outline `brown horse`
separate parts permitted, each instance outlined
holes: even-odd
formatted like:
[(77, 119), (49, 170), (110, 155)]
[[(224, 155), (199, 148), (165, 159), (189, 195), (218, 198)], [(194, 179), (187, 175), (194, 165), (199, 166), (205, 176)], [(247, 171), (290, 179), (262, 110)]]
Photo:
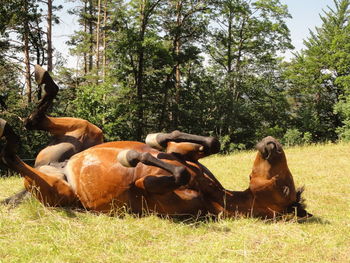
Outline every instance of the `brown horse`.
[(102, 131), (88, 121), (72, 118), (54, 118), (44, 115), (58, 90), (48, 73), (37, 66), (36, 77), (39, 84), (45, 84), (46, 94), (36, 110), (26, 121), (26, 127), (30, 129), (40, 129), (50, 132), (55, 140), (38, 154), (34, 168), (24, 163), (16, 154), (20, 140), (6, 120), (0, 119), (0, 137), (6, 137), (6, 145), (2, 152), (2, 160), (8, 167), (21, 174), (24, 179), (25, 186), (39, 201), (48, 206), (65, 206), (82, 207), (88, 210), (109, 213), (123, 207), (134, 213), (142, 213), (146, 210), (164, 215), (180, 215), (217, 214), (224, 213), (230, 217), (238, 214), (271, 218), (284, 213), (295, 212), (297, 216), (304, 217), (308, 215), (300, 201), (301, 192), (296, 191), (292, 176), (288, 168), (286, 158), (280, 143), (272, 137), (265, 138), (257, 146), (258, 151), (250, 178), (249, 187), (244, 191), (230, 191), (225, 189), (209, 170), (200, 163), (199, 159), (219, 152), (220, 145), (217, 139), (178, 132), (153, 134), (147, 136), (145, 143), (125, 141), (102, 143)]

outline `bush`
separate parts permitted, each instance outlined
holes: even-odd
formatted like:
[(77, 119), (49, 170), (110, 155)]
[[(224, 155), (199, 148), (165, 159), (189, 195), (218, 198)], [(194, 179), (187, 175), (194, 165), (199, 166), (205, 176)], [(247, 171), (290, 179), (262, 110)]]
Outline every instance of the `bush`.
[(284, 135), (282, 141), (284, 145), (289, 147), (290, 146), (297, 145), (302, 143), (302, 133), (297, 129), (288, 129)]
[(309, 132), (305, 132), (304, 134), (297, 129), (295, 128), (291, 129), (288, 129), (285, 134), (282, 140), (282, 143), (287, 146), (292, 146), (304, 144), (311, 144), (312, 142), (312, 134)]
[(338, 135), (339, 140), (347, 142), (350, 142), (350, 120), (345, 120), (344, 122), (343, 120), (344, 126), (340, 127), (337, 128), (336, 131)]
[(281, 126), (276, 125), (272, 127), (262, 127), (257, 131), (256, 136), (257, 140), (261, 140), (263, 138), (267, 136), (271, 136), (279, 140), (284, 137), (285, 129), (280, 127)]
[(288, 129), (285, 134), (282, 141), (286, 146), (292, 146), (297, 145), (302, 143), (302, 133), (297, 129)]
[(334, 110), (335, 113), (339, 114), (342, 119), (343, 126), (336, 129), (336, 132), (338, 135), (339, 140), (349, 142), (350, 140), (350, 95), (346, 96), (344, 96), (340, 97), (340, 101), (335, 105)]
[(302, 139), (303, 140), (303, 144), (311, 144), (312, 142), (312, 134), (309, 132), (305, 132)]
[(237, 144), (232, 142), (230, 136), (228, 135), (226, 135), (219, 138), (219, 139), (221, 146), (221, 153), (227, 154), (230, 153), (237, 151), (245, 150), (246, 148), (245, 144), (239, 143)]

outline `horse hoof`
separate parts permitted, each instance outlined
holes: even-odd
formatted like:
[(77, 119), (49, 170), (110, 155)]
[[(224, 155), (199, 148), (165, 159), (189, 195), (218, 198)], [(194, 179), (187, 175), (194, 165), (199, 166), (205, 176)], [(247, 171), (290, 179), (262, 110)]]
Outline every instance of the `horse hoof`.
[(45, 75), (48, 74), (46, 70), (39, 65), (35, 65), (35, 79), (38, 85), (40, 85), (44, 84)]

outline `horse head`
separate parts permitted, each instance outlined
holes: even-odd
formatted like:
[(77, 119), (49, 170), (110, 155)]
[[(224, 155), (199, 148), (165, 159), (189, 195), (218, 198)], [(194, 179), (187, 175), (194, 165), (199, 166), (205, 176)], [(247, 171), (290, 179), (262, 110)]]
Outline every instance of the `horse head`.
[(265, 214), (286, 213), (295, 212), (298, 217), (312, 216), (307, 213), (301, 197), (302, 189), (296, 189), (292, 175), (288, 167), (286, 156), (281, 144), (273, 137), (269, 136), (261, 140), (256, 146), (258, 152), (255, 159), (250, 177), (250, 181), (249, 188), (254, 197), (254, 208), (258, 214)]

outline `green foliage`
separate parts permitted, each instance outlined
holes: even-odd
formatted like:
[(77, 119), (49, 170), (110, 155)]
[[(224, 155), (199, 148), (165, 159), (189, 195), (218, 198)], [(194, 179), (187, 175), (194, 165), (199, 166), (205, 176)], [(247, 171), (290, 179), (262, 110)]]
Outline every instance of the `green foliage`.
[[(337, 136), (336, 132), (337, 128), (342, 126), (344, 119), (341, 100), (349, 88), (350, 58), (350, 47), (349, 43), (350, 39), (350, 26), (348, 22), (350, 17), (350, 0), (334, 0), (335, 8), (328, 8), (321, 17), (323, 24), (315, 30), (305, 42), (306, 48), (295, 57), (289, 66), (286, 75), (289, 81), (288, 92), (292, 109), (292, 113), (295, 117), (293, 126), (298, 128), (304, 132), (311, 132), (315, 141), (336, 140)], [(336, 104), (337, 109), (333, 110)]]
[(302, 143), (302, 133), (297, 129), (288, 129), (285, 134), (282, 141), (287, 146), (292, 146), (297, 145)]
[(70, 110), (73, 116), (80, 118), (89, 120), (89, 121), (102, 129), (105, 136), (105, 140), (110, 141), (128, 139), (133, 138), (129, 131), (133, 129), (130, 127), (132, 121), (129, 117), (130, 105), (123, 103), (121, 99), (117, 97), (116, 91), (114, 86), (107, 83), (97, 85), (82, 85), (77, 88), (75, 98), (72, 102)]
[(225, 135), (225, 136), (219, 138), (219, 139), (221, 145), (221, 149), (220, 153), (225, 154), (233, 153), (234, 152), (241, 151), (246, 149), (246, 147), (245, 145), (241, 143), (237, 144), (231, 142), (232, 140), (229, 135)]
[(226, 0), (216, 4), (213, 13), (214, 27), (209, 31), (210, 41), (205, 44), (206, 50), (210, 56), (210, 69), (218, 89), (224, 98), (217, 107), (219, 112), (220, 132), (224, 134), (229, 134), (236, 143), (242, 143), (251, 148), (270, 127), (283, 127), (288, 120), (287, 114), (288, 105), (284, 95), (284, 83), (280, 68), (280, 62), (276, 52), (281, 52), (292, 47), (289, 38), (289, 31), (285, 23), (285, 19), (290, 17), (287, 8), (278, 1), (236, 1)]
[(312, 134), (309, 132), (305, 132), (303, 135), (302, 141), (304, 142), (302, 143), (307, 145), (312, 143), (313, 141)]
[(342, 141), (349, 142), (350, 140), (350, 120), (344, 120), (343, 122), (343, 126), (336, 129), (336, 131), (340, 140)]
[(292, 129), (288, 129), (281, 140), (283, 144), (289, 147), (289, 146), (302, 145), (302, 144), (307, 145), (312, 143), (313, 137), (312, 139), (312, 134), (309, 132), (302, 133), (302, 132), (295, 128), (290, 128)]
[(341, 127), (337, 127), (336, 131), (340, 140), (346, 141), (350, 141), (350, 96), (342, 96), (339, 102), (335, 105), (334, 109), (336, 113), (337, 113), (341, 116), (343, 125)]
[[(77, 17), (80, 27), (70, 40), (72, 54), (78, 56), (81, 63), (77, 69), (60, 68), (55, 73), (55, 79), (61, 87), (58, 99), (53, 108), (53, 116), (68, 116), (84, 118), (102, 128), (107, 140), (142, 140), (149, 132), (168, 131), (177, 129), (190, 133), (221, 137), (224, 152), (230, 152), (238, 149), (251, 148), (262, 138), (271, 135), (290, 145), (346, 138), (349, 118), (347, 97), (350, 91), (349, 62), (350, 46), (348, 18), (349, 0), (335, 0), (335, 8), (325, 12), (322, 17), (323, 25), (315, 30), (305, 42), (307, 48), (298, 54), (290, 63), (283, 62), (279, 55), (292, 47), (286, 19), (290, 18), (287, 7), (279, 0), (257, 0), (193, 1), (181, 0), (161, 1), (155, 0), (107, 1), (98, 6), (99, 1), (78, 0), (71, 13)], [(4, 62), (4, 56), (9, 54), (7, 45), (9, 37), (6, 33), (10, 27), (20, 32), (22, 19), (17, 9), (21, 0), (15, 0), (0, 7), (0, 14), (5, 14), (13, 4), (13, 11), (6, 17), (0, 17), (0, 64)], [(19, 79), (11, 80), (16, 88), (7, 88), (2, 94), (9, 96), (9, 111), (23, 118), (33, 109), (35, 102), (27, 106), (23, 99), (24, 92)], [(43, 17), (37, 11), (36, 1), (30, 0), (30, 15), (39, 31)], [(32, 154), (40, 146), (28, 141), (23, 148)], [(34, 33), (31, 50), (38, 48), (39, 38)], [(97, 48), (97, 37), (101, 40)], [(9, 82), (8, 75), (3, 83)]]

